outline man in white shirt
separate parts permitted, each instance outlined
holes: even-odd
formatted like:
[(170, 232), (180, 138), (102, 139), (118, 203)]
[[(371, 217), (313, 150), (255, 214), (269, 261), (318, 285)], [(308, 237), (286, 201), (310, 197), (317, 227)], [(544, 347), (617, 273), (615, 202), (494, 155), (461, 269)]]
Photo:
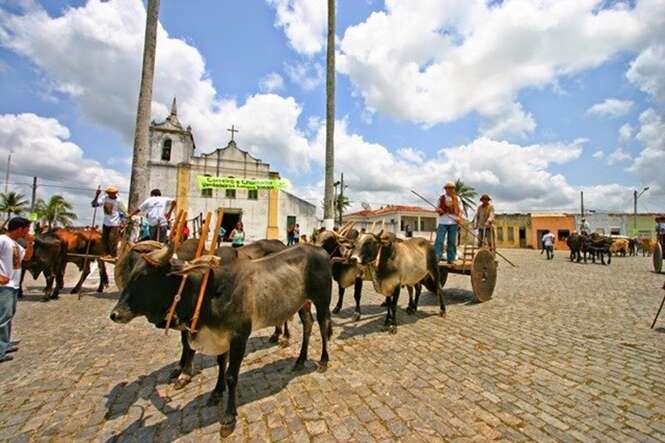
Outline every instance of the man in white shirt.
[(167, 241), (167, 225), (172, 213), (176, 206), (176, 200), (168, 197), (163, 197), (159, 189), (153, 189), (148, 197), (131, 215), (132, 217), (140, 213), (143, 213), (148, 223), (150, 231), (150, 239), (163, 242)]
[(579, 228), (580, 232), (581, 235), (585, 235), (587, 236), (591, 234), (591, 230), (590, 225), (584, 217), (581, 219), (580, 230)]
[(114, 257), (117, 255), (117, 247), (120, 237), (120, 225), (122, 220), (119, 207), (118, 194), (118, 189), (114, 186), (109, 186), (106, 190), (106, 196), (100, 200), (100, 195), (101, 191), (98, 189), (92, 202), (92, 207), (103, 207), (104, 216), (102, 230), (102, 244), (107, 255)]
[[(13, 217), (8, 224), (8, 232), (0, 236), (0, 363), (14, 359), (11, 353), (18, 351), (16, 343), (11, 341), (11, 321), (16, 312), (17, 296), (21, 273), (21, 264), (23, 260), (28, 260), (32, 257), (33, 245), (33, 239), (29, 232), (31, 221), (21, 217)], [(26, 238), (26, 249), (18, 244), (17, 239)]]
[(553, 259), (554, 255), (553, 251), (554, 249), (555, 235), (550, 231), (546, 231), (548, 232), (543, 235), (542, 240), (543, 246), (547, 254), (547, 259), (549, 260)]

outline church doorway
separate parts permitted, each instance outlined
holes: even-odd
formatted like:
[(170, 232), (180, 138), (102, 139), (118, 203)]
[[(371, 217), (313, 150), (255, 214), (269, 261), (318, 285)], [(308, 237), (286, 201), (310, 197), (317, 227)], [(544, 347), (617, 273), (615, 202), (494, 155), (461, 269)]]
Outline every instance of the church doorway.
[(231, 232), (236, 226), (237, 222), (241, 221), (242, 215), (242, 209), (230, 209), (224, 208), (224, 214), (222, 220), (222, 227), (225, 232), (225, 236), (223, 241), (230, 241), (229, 236)]

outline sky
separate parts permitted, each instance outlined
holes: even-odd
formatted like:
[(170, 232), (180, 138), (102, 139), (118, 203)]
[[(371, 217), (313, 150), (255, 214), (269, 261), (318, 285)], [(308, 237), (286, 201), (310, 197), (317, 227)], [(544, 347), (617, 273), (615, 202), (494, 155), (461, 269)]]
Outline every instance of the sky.
[[(598, 211), (632, 211), (633, 191), (649, 188), (637, 202), (641, 212), (665, 211), (665, 0), (337, 0), (335, 167), (336, 178), (343, 172), (353, 210), (365, 203), (374, 208), (389, 204), (420, 204), (409, 190), (414, 189), (434, 199), (446, 181), (460, 178), (479, 192), (491, 194), (498, 212), (533, 211), (576, 211), (583, 190), (586, 208)], [(12, 153), (9, 188), (30, 195), (31, 176), (39, 177), (38, 198), (60, 193), (73, 201), (82, 221), (89, 220), (91, 194), (97, 186), (117, 185), (127, 195), (145, 23), (145, 3), (140, 0), (0, 0), (0, 171), (6, 171), (8, 154)], [(237, 144), (267, 162), (293, 185), (290, 191), (320, 206), (322, 201), (325, 137), (326, 0), (161, 0), (152, 118), (165, 119), (173, 97), (177, 97), (180, 122), (192, 126), (198, 150), (205, 153), (228, 144), (230, 125), (238, 127)]]

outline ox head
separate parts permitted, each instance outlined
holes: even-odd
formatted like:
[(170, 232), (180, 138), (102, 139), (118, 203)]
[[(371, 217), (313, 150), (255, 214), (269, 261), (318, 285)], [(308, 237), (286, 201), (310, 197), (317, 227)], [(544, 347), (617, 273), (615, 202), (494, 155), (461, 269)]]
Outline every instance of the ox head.
[(360, 234), (356, 240), (354, 245), (351, 251), (349, 261), (362, 266), (366, 266), (377, 260), (380, 250), (389, 247), (392, 243), (394, 237), (387, 234), (382, 231), (377, 234), (369, 233)]
[(119, 301), (113, 309), (110, 315), (111, 320), (118, 323), (127, 323), (139, 316), (146, 316), (147, 320), (159, 327), (164, 324), (165, 317), (174, 295), (178, 289), (180, 278), (174, 275), (170, 275), (172, 268), (171, 261), (174, 251), (174, 245), (168, 245), (148, 252), (140, 253), (135, 250), (130, 253), (136, 254), (134, 263), (131, 269), (126, 270), (126, 276)]

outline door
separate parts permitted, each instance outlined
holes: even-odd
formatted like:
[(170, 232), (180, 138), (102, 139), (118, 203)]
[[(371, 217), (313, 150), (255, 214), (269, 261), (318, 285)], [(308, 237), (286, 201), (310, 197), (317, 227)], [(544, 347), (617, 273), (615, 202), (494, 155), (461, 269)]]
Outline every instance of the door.
[(543, 249), (542, 238), (548, 231), (546, 230), (537, 230), (537, 247), (540, 251), (541, 250)]
[(519, 230), (519, 244), (520, 248), (526, 248), (527, 244), (526, 237), (526, 228), (524, 227), (520, 227)]
[[(238, 222), (241, 221), (242, 213), (240, 209), (225, 209), (222, 220), (222, 227), (224, 231), (224, 238), (220, 241), (228, 241), (230, 234), (235, 227)], [(214, 225), (211, 229), (214, 229)]]

